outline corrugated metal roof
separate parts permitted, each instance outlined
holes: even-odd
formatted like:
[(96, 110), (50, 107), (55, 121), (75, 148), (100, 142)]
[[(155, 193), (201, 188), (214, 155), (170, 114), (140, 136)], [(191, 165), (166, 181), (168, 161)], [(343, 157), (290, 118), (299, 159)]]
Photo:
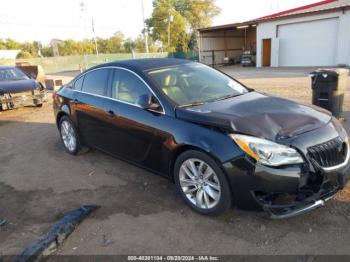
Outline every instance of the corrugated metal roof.
[(241, 26), (251, 25), (255, 25), (256, 23), (256, 21), (252, 21), (254, 20), (250, 21), (238, 23), (228, 24), (223, 25), (215, 26), (205, 28), (201, 28), (197, 30), (201, 32), (215, 30), (232, 29)]
[(285, 17), (288, 16), (304, 14), (324, 11), (350, 6), (350, 0), (325, 0), (320, 2), (319, 2), (299, 7), (273, 14), (256, 19), (256, 20), (260, 22), (263, 20), (268, 20)]
[(343, 8), (350, 8), (350, 0), (323, 0), (325, 1), (318, 2), (311, 4), (291, 9), (280, 12), (241, 23), (236, 23), (216, 26), (198, 29), (200, 31), (205, 31), (218, 30), (232, 28), (239, 26), (247, 25), (251, 25), (256, 23), (260, 23), (271, 20), (276, 19), (280, 19), (291, 16), (298, 15), (306, 15), (315, 13), (319, 12), (323, 12), (330, 11)]

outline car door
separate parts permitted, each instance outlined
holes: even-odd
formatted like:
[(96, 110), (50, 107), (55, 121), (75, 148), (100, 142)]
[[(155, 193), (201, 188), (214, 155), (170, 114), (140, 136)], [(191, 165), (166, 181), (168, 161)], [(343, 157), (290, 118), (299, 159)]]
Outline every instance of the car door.
[(155, 121), (159, 121), (164, 115), (161, 108), (159, 111), (150, 112), (140, 107), (136, 103), (139, 96), (146, 94), (151, 94), (151, 92), (142, 79), (132, 72), (121, 68), (119, 69), (114, 69), (110, 87), (111, 88), (110, 95), (112, 99), (108, 103), (108, 111), (114, 114), (114, 117), (110, 118), (110, 126), (108, 134), (110, 145), (109, 150), (111, 153), (132, 161), (140, 163), (144, 162), (148, 155), (154, 145), (154, 139), (157, 131), (152, 123)]
[(61, 90), (66, 93), (66, 92), (69, 94), (64, 94), (63, 99), (65, 100), (65, 104), (69, 105), (70, 114), (71, 118), (76, 125), (76, 127), (78, 123), (77, 120), (77, 106), (78, 108), (77, 97), (78, 95), (81, 90), (83, 81), (85, 76), (81, 76), (70, 83), (65, 88)]
[(106, 68), (102, 68), (100, 69), (96, 69), (85, 74), (83, 79), (81, 91), (79, 91), (75, 101), (75, 108), (78, 127), (78, 131), (85, 144), (104, 150), (108, 142), (105, 136), (106, 130), (108, 124), (106, 118), (106, 101), (108, 81), (110, 73), (110, 69)]

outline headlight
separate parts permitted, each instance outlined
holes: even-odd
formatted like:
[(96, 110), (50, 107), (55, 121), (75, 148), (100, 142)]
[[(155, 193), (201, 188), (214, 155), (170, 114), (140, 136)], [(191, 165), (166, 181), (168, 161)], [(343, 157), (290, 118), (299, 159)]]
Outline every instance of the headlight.
[(265, 165), (272, 166), (278, 166), (282, 165), (304, 163), (303, 159), (298, 152), (294, 149), (284, 145), (279, 144), (263, 139), (245, 135), (231, 134), (231, 138), (236, 142), (238, 146), (250, 156), (259, 162)]

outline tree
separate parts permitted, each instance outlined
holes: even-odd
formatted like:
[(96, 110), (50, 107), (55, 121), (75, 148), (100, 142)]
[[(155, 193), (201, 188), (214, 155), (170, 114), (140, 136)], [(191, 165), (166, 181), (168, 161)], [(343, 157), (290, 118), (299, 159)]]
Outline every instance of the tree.
[[(137, 52), (144, 53), (146, 52), (145, 44), (145, 40), (143, 35), (139, 35), (133, 42), (134, 42), (134, 48)], [(149, 40), (148, 41), (149, 43)]]
[(53, 52), (52, 48), (48, 46), (45, 46), (41, 48), (41, 53), (43, 57), (51, 57), (53, 56)]
[[(109, 38), (104, 39), (102, 38), (97, 38), (97, 42), (100, 53), (118, 53), (131, 52), (131, 50), (138, 52), (145, 52), (144, 41), (143, 35), (140, 35), (135, 39), (130, 38), (126, 39), (122, 32), (116, 32)], [(51, 46), (47, 45), (43, 45), (39, 42), (36, 41), (32, 42), (27, 42), (21, 43), (11, 39), (0, 39), (0, 49), (13, 49), (22, 50), (18, 58), (24, 58), (37, 57), (41, 55), (44, 57), (49, 57), (53, 56), (53, 51)], [(86, 39), (79, 41), (72, 39), (68, 39), (60, 42), (58, 46), (60, 56), (91, 54), (95, 54), (95, 44), (93, 39)], [(148, 37), (149, 50), (152, 52), (158, 51), (158, 49), (155, 45), (152, 37)]]
[(134, 39), (128, 38), (129, 39), (125, 40), (124, 45), (125, 50), (129, 51), (127, 52), (131, 52), (135, 51), (136, 45), (134, 41), (132, 40)]
[(94, 43), (90, 40), (84, 39), (86, 40), (79, 41), (79, 42), (72, 39), (68, 39), (68, 40), (63, 41), (63, 43), (58, 45), (59, 53), (61, 56), (74, 55), (93, 54), (95, 49)]
[(210, 26), (214, 17), (218, 15), (221, 11), (221, 9), (215, 5), (215, 0), (177, 0), (175, 4), (175, 9), (184, 17), (185, 17), (188, 22), (191, 26), (192, 30), (195, 30), (201, 28)]
[(9, 38), (5, 40), (5, 47), (4, 49), (12, 50), (16, 50), (21, 49), (21, 44), (16, 41), (12, 39)]
[[(124, 51), (124, 47), (123, 42), (124, 44), (124, 38), (125, 38), (122, 32), (115, 32), (114, 35), (102, 43), (102, 49), (101, 53), (119, 53)], [(98, 43), (98, 44), (100, 48), (99, 41)]]
[[(186, 51), (190, 48), (195, 48), (197, 45), (197, 41), (196, 30), (201, 27), (205, 27), (210, 25), (212, 21), (212, 18), (219, 14), (220, 10), (215, 4), (215, 0), (153, 0), (153, 11), (150, 19), (146, 20), (146, 24), (150, 35), (152, 36), (154, 40), (160, 40), (169, 52), (180, 51)], [(168, 37), (170, 36), (170, 42), (168, 47)]]
[[(31, 42), (27, 42), (20, 44), (20, 49), (21, 49), (23, 53), (27, 53), (30, 54), (31, 57), (37, 57), (38, 56), (39, 44), (38, 42), (34, 42), (30, 43)], [(31, 58), (30, 57), (26, 57), (29, 58)]]
[(154, 0), (153, 5), (153, 11), (151, 19), (146, 20), (146, 24), (149, 29), (149, 33), (153, 39), (160, 40), (169, 52), (180, 51), (185, 51), (186, 47), (186, 31), (188, 31), (188, 24), (186, 20), (175, 8), (175, 0)]

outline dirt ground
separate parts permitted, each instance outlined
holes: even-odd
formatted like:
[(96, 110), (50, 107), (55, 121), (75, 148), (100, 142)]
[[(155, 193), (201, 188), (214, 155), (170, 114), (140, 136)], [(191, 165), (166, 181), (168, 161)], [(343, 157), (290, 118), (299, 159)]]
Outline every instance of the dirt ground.
[[(162, 178), (97, 151), (92, 151), (73, 157), (64, 152), (55, 126), (51, 102), (40, 108), (27, 107), (0, 113), (0, 217), (9, 220), (8, 224), (0, 228), (0, 255), (18, 254), (29, 244), (42, 234), (67, 212), (84, 204), (96, 204), (102, 207), (84, 221), (59, 249), (58, 254), (239, 254), (350, 254), (350, 184), (324, 207), (299, 217), (285, 220), (271, 220), (261, 213), (242, 211), (234, 209), (224, 216), (215, 218), (198, 215), (186, 207), (176, 192), (174, 185)], [(256, 90), (282, 96), (306, 103), (310, 102), (311, 98), (309, 73), (312, 69), (264, 69), (228, 67), (222, 69)], [(348, 121), (344, 123), (349, 133), (350, 112), (350, 80), (344, 107)], [(71, 77), (66, 74), (63, 80), (67, 80)]]

